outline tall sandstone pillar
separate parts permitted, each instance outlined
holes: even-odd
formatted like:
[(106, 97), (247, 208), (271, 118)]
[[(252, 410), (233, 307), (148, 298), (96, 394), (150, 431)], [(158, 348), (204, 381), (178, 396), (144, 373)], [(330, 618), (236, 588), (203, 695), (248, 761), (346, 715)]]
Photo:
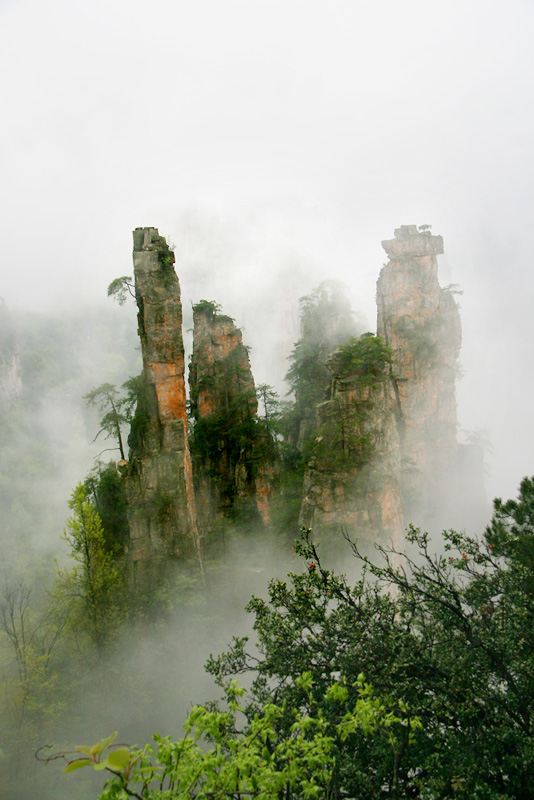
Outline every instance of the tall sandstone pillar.
[(198, 519), (202, 532), (207, 534), (217, 522), (230, 519), (262, 520), (266, 525), (269, 521), (269, 498), (271, 490), (271, 477), (265, 465), (258, 465), (257, 397), (247, 349), (242, 342), (242, 333), (231, 318), (221, 313), (216, 303), (201, 300), (194, 308), (193, 352), (190, 364), (189, 376), (191, 411), (194, 422), (192, 446)]
[[(474, 521), (473, 511), (485, 508), (480, 451), (475, 447), (458, 444), (455, 385), (461, 340), (461, 327), (458, 309), (452, 293), (439, 285), (437, 256), (443, 252), (443, 237), (431, 235), (426, 226), (407, 225), (396, 229), (394, 239), (381, 242), (390, 259), (380, 273), (377, 285), (377, 334), (393, 352), (393, 361), (388, 367), (388, 378), (374, 387), (360, 389), (347, 378), (335, 381), (332, 400), (318, 406), (320, 421), (327, 424), (330, 415), (333, 425), (324, 424), (305, 475), (301, 522), (316, 529), (343, 528), (360, 541), (390, 539), (396, 544), (401, 543), (404, 524), (413, 523), (434, 530)], [(330, 442), (323, 431), (339, 429), (341, 424), (351, 428), (353, 437), (367, 437), (371, 445), (367, 461), (346, 470), (332, 469), (339, 446), (333, 435)], [(328, 365), (335, 378), (338, 355), (334, 353)]]
[(394, 352), (393, 375), (397, 401), (396, 412), (401, 444), (403, 507), (407, 521), (428, 524), (440, 521), (451, 483), (458, 466), (457, 419), (455, 385), (461, 340), (461, 325), (458, 309), (452, 293), (439, 285), (437, 255), (444, 253), (442, 237), (431, 235), (424, 225), (420, 231), (415, 225), (405, 225), (396, 230), (394, 239), (381, 242), (389, 258), (380, 274), (377, 285), (378, 333)]
[(143, 366), (138, 405), (129, 438), (130, 452), (125, 479), (131, 542), (129, 552), (135, 571), (143, 576), (152, 575), (164, 568), (170, 558), (199, 554), (191, 462), (188, 443), (180, 287), (173, 265), (175, 256), (156, 228), (138, 228), (133, 232), (134, 248), (133, 253), (136, 299), (138, 307), (138, 330), (141, 342)]
[[(331, 532), (338, 535), (341, 531), (361, 544), (392, 543), (397, 547), (401, 544), (404, 523), (400, 487), (400, 446), (394, 411), (395, 397), (389, 377), (372, 387), (360, 388), (351, 378), (337, 382), (332, 400), (318, 405), (319, 433), (315, 447), (304, 476), (303, 497), (299, 522), (319, 534)], [(342, 451), (339, 432), (345, 427), (344, 439), (354, 446), (356, 457), (353, 464), (340, 462)], [(335, 372), (336, 351), (328, 365)], [(359, 456), (358, 451), (363, 447), (371, 452)]]

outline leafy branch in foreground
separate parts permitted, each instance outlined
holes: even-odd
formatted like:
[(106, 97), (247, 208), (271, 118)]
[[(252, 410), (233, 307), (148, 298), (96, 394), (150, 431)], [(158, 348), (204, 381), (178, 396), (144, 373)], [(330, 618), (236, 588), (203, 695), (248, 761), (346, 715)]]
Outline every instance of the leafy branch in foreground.
[[(421, 723), (416, 719), (408, 720), (404, 712), (399, 716), (374, 695), (372, 687), (359, 675), (356, 685), (358, 698), (353, 707), (345, 707), (349, 691), (341, 682), (332, 682), (323, 700), (332, 707), (336, 723), (332, 725), (317, 709), (312, 677), (309, 671), (296, 679), (295, 686), (302, 695), (301, 706), (291, 709), (268, 702), (254, 717), (243, 733), (237, 730), (237, 720), (244, 710), (239, 701), (245, 692), (235, 681), (227, 688), (227, 710), (197, 706), (192, 709), (184, 726), (185, 736), (176, 742), (158, 735), (154, 737), (155, 746), (147, 745), (141, 750), (121, 746), (104, 754), (114, 743), (116, 733), (93, 746), (76, 746), (80, 757), (67, 762), (66, 773), (87, 766), (113, 773), (100, 796), (101, 800), (135, 797), (141, 800), (161, 800), (168, 798), (229, 798), (255, 797), (263, 800), (283, 798), (331, 798), (343, 796), (335, 771), (335, 741), (347, 739), (357, 727), (368, 737), (382, 730), (395, 750), (397, 746), (397, 729), (405, 731), (411, 743)], [(280, 720), (287, 712), (291, 718), (286, 733), (281, 733)], [(58, 754), (50, 758), (64, 757), (68, 754)]]
[[(381, 697), (401, 697), (423, 726), (412, 747), (404, 747), (400, 739), (396, 752), (379, 737), (366, 738), (357, 730), (334, 746), (340, 785), (360, 800), (389, 797), (435, 800), (459, 796), (489, 800), (514, 800), (531, 798), (534, 768), (534, 478), (523, 480), (518, 500), (495, 502), (493, 519), (480, 539), (455, 531), (444, 531), (437, 553), (428, 534), (415, 528), (408, 529), (409, 554), (379, 546), (378, 564), (363, 555), (355, 542), (352, 550), (363, 571), (361, 579), (351, 586), (344, 577), (324, 568), (310, 531), (304, 531), (295, 549), (306, 565), (302, 573), (291, 573), (286, 581), (271, 581), (268, 599), (253, 597), (247, 608), (254, 616), (258, 647), (254, 650), (245, 638), (235, 639), (230, 651), (208, 662), (208, 669), (223, 687), (236, 674), (250, 673), (253, 679), (247, 713), (250, 718), (268, 700), (289, 708), (300, 702), (293, 676), (310, 670), (320, 699), (333, 675), (345, 675), (350, 702), (354, 702), (354, 681), (363, 671)], [(330, 709), (318, 699), (320, 711), (329, 719)]]

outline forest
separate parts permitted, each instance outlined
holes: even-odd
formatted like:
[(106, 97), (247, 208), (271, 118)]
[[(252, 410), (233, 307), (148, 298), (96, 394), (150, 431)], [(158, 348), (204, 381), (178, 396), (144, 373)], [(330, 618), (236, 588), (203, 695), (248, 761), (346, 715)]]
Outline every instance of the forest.
[[(191, 307), (194, 326), (185, 427), (178, 402), (159, 392), (148, 356), (157, 344), (149, 315), (151, 302), (160, 327), (169, 319), (159, 306), (179, 298), (172, 251), (160, 236), (144, 249), (157, 271), (143, 294), (143, 273), (114, 279), (107, 293), (121, 305), (80, 324), (79, 314), (57, 319), (2, 313), (2, 366), (11, 377), (0, 420), (4, 566), (0, 596), (0, 758), (3, 790), (11, 798), (306, 798), (528, 798), (532, 781), (534, 557), (534, 478), (523, 479), (516, 499), (494, 501), (492, 516), (481, 499), (478, 448), (457, 443), (454, 398), (455, 365), (461, 336), (453, 297), (435, 281), (435, 312), (430, 323), (417, 310), (404, 314), (395, 288), (397, 318), (387, 314), (388, 288), (401, 270), (414, 271), (408, 247), (428, 248), (418, 263), (432, 275), (440, 237), (405, 225), (386, 248), (390, 261), (378, 279), (384, 309), (375, 334), (359, 328), (341, 285), (327, 280), (300, 299), (300, 333), (287, 362), (287, 396), (268, 384), (255, 385), (241, 332), (215, 300), (200, 300)], [(440, 527), (452, 497), (458, 514), (465, 506), (455, 495), (462, 479), (461, 464), (472, 474), (467, 489), (477, 513), (455, 529)], [(431, 420), (423, 433), (429, 467), (413, 462), (423, 440), (411, 435), (408, 399)], [(184, 437), (190, 454), (196, 518), (189, 528), (190, 498), (180, 487)], [(136, 482), (157, 462), (161, 483), (140, 493)], [(173, 339), (160, 335), (177, 364), (184, 352), (173, 321)], [(73, 475), (63, 529), (58, 487)], [(88, 432), (98, 451), (93, 463), (81, 452)], [(137, 305), (142, 364), (135, 349), (134, 301)], [(428, 384), (441, 401), (428, 412)], [(134, 531), (151, 531), (142, 549)], [(168, 471), (165, 445), (170, 440), (173, 467)], [(53, 431), (62, 431), (64, 445), (59, 450)], [(400, 281), (411, 304), (414, 288)]]

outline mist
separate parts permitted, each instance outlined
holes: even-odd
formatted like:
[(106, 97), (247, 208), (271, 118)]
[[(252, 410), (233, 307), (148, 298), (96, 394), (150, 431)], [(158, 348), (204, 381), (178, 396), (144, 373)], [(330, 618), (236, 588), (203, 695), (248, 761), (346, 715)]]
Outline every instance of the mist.
[[(33, 337), (51, 336), (50, 357), (58, 363), (57, 388), (40, 392), (39, 371), (28, 363), (25, 379), (35, 381), (32, 427), (22, 426), (19, 439), (21, 472), (9, 475), (1, 535), (5, 566), (19, 573), (38, 557), (43, 583), (50, 583), (54, 558), (66, 558), (61, 538), (71, 489), (86, 476), (96, 457), (113, 459), (105, 439), (96, 440), (98, 416), (84, 405), (83, 395), (106, 380), (117, 385), (140, 371), (134, 303), (119, 307), (106, 298), (106, 287), (116, 276), (131, 275), (132, 229), (154, 225), (175, 249), (183, 305), (185, 352), (191, 354), (192, 305), (203, 298), (217, 302), (242, 330), (256, 384), (269, 383), (284, 397), (287, 357), (299, 336), (299, 298), (328, 278), (343, 282), (361, 329), (376, 331), (375, 283), (386, 257), (380, 243), (402, 224), (427, 224), (444, 237), (445, 255), (439, 257), (440, 285), (458, 285), (463, 333), (462, 378), (457, 385), (460, 439), (480, 434), (486, 441), (487, 497), (514, 497), (521, 477), (534, 473), (531, 350), (534, 337), (532, 250), (534, 159), (533, 59), (534, 6), (526, 0), (476, 0), (429, 4), (419, 0), (330, 0), (151, 2), (112, 0), (75, 5), (67, 0), (0, 0), (0, 106), (2, 261), (0, 293), (11, 311), (22, 354), (31, 352)], [(175, 736), (190, 704), (218, 693), (201, 665), (209, 653), (224, 649), (232, 635), (251, 631), (243, 606), (252, 592), (264, 592), (269, 579), (296, 567), (287, 542), (248, 545), (237, 535), (228, 548), (224, 601), (205, 598), (206, 637), (199, 641), (187, 608), (189, 585), (175, 615), (134, 642), (124, 640), (91, 687), (81, 687), (61, 746), (106, 735), (117, 727), (139, 742), (159, 726)], [(27, 464), (37, 436), (41, 450), (31, 455), (48, 470), (46, 479), (35, 480)], [(120, 695), (123, 679), (131, 691), (145, 688), (125, 705)], [(99, 685), (106, 684), (102, 706), (95, 711)], [(61, 325), (67, 333), (54, 340), (50, 330)]]
[(530, 383), (524, 368), (533, 331), (527, 303), (531, 288), (527, 236), (532, 220), (532, 51), (530, 45), (534, 11), (528, 2), (451, 2), (431, 7), (418, 1), (280, 3), (154, 3), (95, 2), (80, 9), (63, 0), (43, 4), (30, 0), (4, 0), (0, 8), (0, 57), (5, 80), (0, 90), (4, 121), (0, 135), (3, 154), (1, 213), (4, 232), (1, 294), (11, 308), (73, 307), (82, 299), (96, 302), (114, 276), (131, 273), (131, 230), (138, 225), (155, 225), (176, 244), (178, 272), (184, 297), (213, 295), (246, 331), (256, 374), (263, 381), (261, 341), (270, 336), (265, 325), (261, 336), (250, 331), (259, 306), (280, 305), (285, 280), (299, 272), (310, 278), (304, 292), (325, 276), (345, 279), (372, 329), (374, 285), (384, 257), (379, 244), (400, 224), (428, 223), (445, 238), (446, 259), (441, 284), (456, 283), (465, 291), (462, 300), (464, 381), (459, 390), (461, 427), (488, 429), (494, 448), (488, 494), (510, 493), (530, 467), (528, 447), (533, 431), (527, 408)]

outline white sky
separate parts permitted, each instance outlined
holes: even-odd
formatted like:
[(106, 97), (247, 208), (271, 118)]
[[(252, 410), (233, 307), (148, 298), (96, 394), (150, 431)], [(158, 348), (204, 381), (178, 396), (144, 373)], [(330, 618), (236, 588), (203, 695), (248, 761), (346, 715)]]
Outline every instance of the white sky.
[(373, 327), (375, 282), (385, 257), (379, 243), (401, 224), (429, 224), (444, 237), (447, 256), (441, 262), (442, 284), (457, 283), (463, 288), (464, 366), (467, 374), (459, 388), (460, 421), (465, 428), (488, 428), (495, 448), (488, 494), (513, 495), (521, 475), (534, 473), (531, 346), (534, 336), (530, 233), (534, 214), (533, 104), (534, 4), (529, 0), (405, 0), (113, 0), (0, 0), (0, 214), (2, 241), (0, 293), (11, 307), (37, 307), (102, 297), (111, 278), (131, 272), (131, 229), (153, 224), (176, 244), (177, 268), (185, 299), (219, 299), (240, 325), (262, 298), (269, 306), (300, 273), (314, 285), (321, 279), (339, 276), (347, 282)]

